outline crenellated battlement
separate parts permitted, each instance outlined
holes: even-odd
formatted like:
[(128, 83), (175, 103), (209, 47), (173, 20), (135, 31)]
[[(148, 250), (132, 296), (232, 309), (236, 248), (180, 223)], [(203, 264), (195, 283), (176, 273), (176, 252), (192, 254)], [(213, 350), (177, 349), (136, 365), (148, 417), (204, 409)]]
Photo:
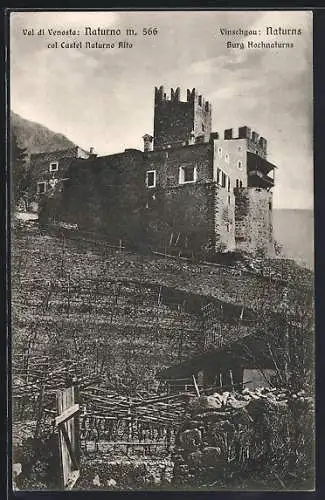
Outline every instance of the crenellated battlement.
[(167, 102), (171, 102), (176, 103), (181, 102), (194, 103), (203, 108), (207, 112), (211, 111), (211, 105), (202, 95), (198, 93), (194, 87), (192, 90), (188, 89), (186, 95), (186, 100), (181, 100), (181, 91), (180, 87), (175, 88), (171, 88), (170, 93), (165, 92), (164, 85), (159, 87), (155, 87), (155, 106)]
[(211, 130), (212, 110), (211, 105), (202, 95), (198, 93), (196, 89), (187, 89), (186, 95), (186, 99), (182, 100), (181, 91), (180, 87), (175, 88), (171, 88), (170, 93), (166, 92), (164, 86), (155, 87), (155, 105), (154, 128), (154, 148), (158, 149), (180, 145), (186, 145), (199, 142), (208, 142), (210, 137)]
[(237, 135), (232, 128), (224, 130), (224, 140), (243, 139), (247, 139), (249, 145), (253, 150), (254, 146), (258, 152), (266, 156), (267, 152), (267, 140), (249, 127), (247, 126), (242, 126), (237, 128)]

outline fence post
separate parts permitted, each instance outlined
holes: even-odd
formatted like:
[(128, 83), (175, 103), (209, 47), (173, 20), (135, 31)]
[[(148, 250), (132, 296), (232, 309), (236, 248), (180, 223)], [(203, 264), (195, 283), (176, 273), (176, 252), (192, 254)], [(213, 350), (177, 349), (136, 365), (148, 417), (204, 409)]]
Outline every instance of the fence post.
[[(80, 431), (80, 414), (76, 413), (74, 418), (75, 434), (75, 451), (76, 457), (78, 464), (80, 461), (81, 440)], [(73, 377), (72, 384), (72, 385), (74, 389), (74, 401), (76, 404), (80, 404), (80, 400), (79, 387), (78, 382), (76, 377)]]
[(37, 402), (36, 415), (36, 424), (34, 436), (35, 440), (38, 436), (40, 431), (41, 422), (43, 414), (43, 410), (42, 406), (43, 404), (44, 390), (44, 380), (42, 380), (41, 385), (40, 391)]

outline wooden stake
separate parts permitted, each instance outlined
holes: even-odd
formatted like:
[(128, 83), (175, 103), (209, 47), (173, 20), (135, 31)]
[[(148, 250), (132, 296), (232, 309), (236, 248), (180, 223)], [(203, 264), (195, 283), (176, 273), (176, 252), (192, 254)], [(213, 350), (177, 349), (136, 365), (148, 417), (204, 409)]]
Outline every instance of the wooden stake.
[(42, 405), (43, 405), (44, 389), (44, 383), (42, 380), (42, 384), (41, 386), (39, 395), (37, 403), (36, 425), (34, 437), (35, 439), (38, 437), (40, 430), (41, 422), (43, 414)]
[(71, 291), (70, 276), (70, 272), (68, 275), (67, 296), (67, 314), (68, 318), (70, 314), (70, 297)]
[(194, 384), (195, 389), (198, 397), (200, 397), (200, 394), (198, 386), (196, 381), (195, 376), (193, 373), (192, 376)]
[(232, 392), (234, 392), (234, 389), (233, 376), (232, 370), (229, 370), (230, 375), (230, 379)]

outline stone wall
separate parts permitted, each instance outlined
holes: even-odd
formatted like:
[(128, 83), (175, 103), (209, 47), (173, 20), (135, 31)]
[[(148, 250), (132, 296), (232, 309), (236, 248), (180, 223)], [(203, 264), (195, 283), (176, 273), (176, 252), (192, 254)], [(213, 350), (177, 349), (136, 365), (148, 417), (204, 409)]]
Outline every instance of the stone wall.
[(235, 220), (236, 226), (236, 246), (238, 251), (253, 253), (260, 253), (272, 257), (274, 249), (273, 240), (272, 215), (272, 193), (262, 188), (243, 188), (236, 190)]
[(145, 207), (143, 169), (143, 152), (136, 150), (127, 150), (122, 153), (89, 160), (78, 160), (74, 162), (68, 172), (69, 180), (66, 181), (60, 205), (61, 218), (69, 222), (77, 223), (80, 229), (97, 232), (101, 232), (114, 238), (119, 238), (131, 242), (134, 238), (141, 239), (143, 235), (143, 218), (142, 214)]
[[(153, 244), (163, 247), (177, 246), (183, 249), (187, 248), (196, 251), (203, 249), (214, 248), (215, 241), (213, 215), (214, 199), (214, 183), (212, 183), (212, 166), (211, 157), (212, 151), (210, 143), (186, 147), (174, 148), (168, 151), (154, 151), (146, 155), (144, 163), (144, 171), (151, 170), (156, 170), (156, 188), (145, 188), (146, 200), (145, 224), (147, 228), (147, 239)], [(179, 184), (179, 173), (180, 167), (195, 166), (197, 178), (195, 183)]]
[(215, 183), (214, 188), (214, 229), (216, 237), (215, 246), (216, 251), (235, 251), (235, 200), (234, 195)]
[(154, 129), (154, 145), (155, 149), (163, 147), (169, 144), (182, 144), (187, 138), (189, 139), (193, 127), (194, 119), (194, 107), (192, 103), (184, 102), (179, 102), (163, 101), (155, 106)]
[[(55, 178), (64, 177), (67, 170), (72, 162), (78, 155), (78, 146), (65, 150), (32, 154), (30, 161), (30, 173), (31, 175), (30, 190), (29, 194), (32, 196), (36, 194), (37, 190), (37, 182), (46, 182), (55, 177)], [(58, 161), (58, 170), (50, 173), (50, 163)]]
[[(120, 239), (132, 245), (143, 244), (170, 250), (174, 247), (183, 252), (206, 253), (237, 250), (248, 252), (260, 251), (270, 255), (273, 247), (272, 234), (272, 194), (262, 189), (248, 188), (236, 189), (236, 179), (244, 181), (245, 163), (239, 169), (236, 158), (242, 158), (244, 151), (238, 151), (240, 144), (235, 141), (222, 141), (223, 146), (233, 145), (229, 163), (218, 155), (218, 141), (196, 145), (144, 152), (130, 148), (121, 153), (109, 156), (85, 159), (75, 159), (63, 158), (60, 162), (67, 162), (64, 174), (67, 179), (58, 191), (57, 200), (51, 198), (45, 211), (43, 203), (41, 214), (78, 225), (80, 229), (103, 233), (114, 239)], [(180, 183), (180, 170), (187, 167), (195, 167), (195, 182)], [(225, 185), (215, 178), (216, 168), (221, 168), (228, 177)], [(155, 185), (146, 186), (147, 171), (155, 171)]]
[(154, 149), (159, 149), (177, 145), (181, 145), (191, 140), (191, 134), (194, 134), (192, 139), (201, 136), (206, 143), (209, 140), (211, 131), (211, 105), (203, 99), (203, 97), (197, 93), (195, 89), (191, 91), (187, 90), (187, 101), (180, 101), (180, 88), (175, 90), (171, 89), (171, 95), (168, 99), (163, 87), (155, 90), (154, 130)]
[(169, 150), (161, 151), (155, 151), (146, 153), (144, 157), (144, 171), (149, 170), (157, 170), (157, 187), (163, 188), (174, 187), (181, 189), (187, 186), (179, 185), (179, 168), (182, 166), (195, 166), (197, 170), (197, 182), (192, 184), (196, 186), (201, 183), (207, 182), (211, 182), (213, 178), (212, 167), (212, 161), (213, 149), (211, 143), (206, 143), (183, 147), (176, 147)]
[(190, 401), (176, 440), (176, 447), (173, 457), (174, 464), (173, 485), (179, 488), (243, 489), (260, 491), (260, 489), (312, 489), (314, 480), (313, 460), (314, 450), (313, 397), (306, 397), (304, 390), (297, 394), (290, 394), (287, 390), (260, 388), (253, 391), (246, 389), (241, 393), (231, 393), (227, 392), (195, 398)]
[[(132, 244), (139, 242), (159, 247), (174, 246), (191, 249), (195, 251), (215, 247), (214, 222), (215, 190), (214, 183), (210, 183), (212, 176), (211, 145), (203, 144), (190, 147), (176, 148), (170, 151), (156, 151), (144, 153), (137, 150), (128, 150), (119, 154), (87, 160), (75, 160), (67, 173), (68, 179), (65, 183), (63, 192), (57, 204), (56, 218), (77, 224), (81, 230), (98, 231)], [(197, 173), (197, 182), (193, 183), (179, 184), (179, 168), (188, 165), (194, 165)], [(146, 171), (156, 170), (156, 186), (152, 188), (146, 187)], [(53, 212), (53, 205), (49, 212)]]

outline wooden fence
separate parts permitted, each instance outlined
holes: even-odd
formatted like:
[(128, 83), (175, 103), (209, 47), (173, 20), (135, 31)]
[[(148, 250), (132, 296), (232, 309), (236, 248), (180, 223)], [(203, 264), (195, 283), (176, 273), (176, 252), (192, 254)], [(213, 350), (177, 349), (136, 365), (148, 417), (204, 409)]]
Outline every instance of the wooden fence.
[(62, 485), (64, 489), (71, 490), (80, 476), (80, 469), (79, 465), (80, 457), (80, 442), (79, 419), (79, 404), (75, 403), (75, 387), (73, 386), (57, 392), (57, 406), (58, 414), (54, 421), (58, 429), (61, 464), (61, 473)]
[(156, 453), (170, 453), (175, 441), (175, 437), (178, 431), (190, 393), (177, 394), (151, 397), (149, 396), (143, 397), (139, 395), (132, 398), (111, 393), (103, 388), (90, 387), (80, 393), (80, 400), (84, 403), (80, 417), (80, 431), (82, 450), (86, 453), (106, 453), (119, 454), (140, 453), (149, 456)]

